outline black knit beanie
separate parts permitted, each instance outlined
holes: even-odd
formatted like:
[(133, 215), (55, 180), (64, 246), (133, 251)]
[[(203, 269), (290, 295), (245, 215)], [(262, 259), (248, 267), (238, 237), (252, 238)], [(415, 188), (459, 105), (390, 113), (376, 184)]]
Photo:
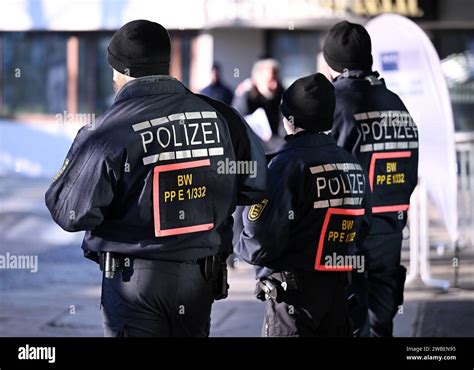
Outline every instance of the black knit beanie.
[(335, 106), (335, 97), (333, 85), (328, 81), (324, 75), (317, 73), (297, 80), (286, 90), (283, 92), (281, 105), (280, 106), (282, 114), (297, 127), (310, 131), (321, 132), (331, 130), (333, 122), (333, 118)]
[(121, 27), (114, 35), (108, 46), (108, 61), (111, 66), (120, 73), (128, 75), (132, 77), (141, 77), (149, 75), (169, 75), (170, 53), (170, 39), (167, 31), (164, 27), (157, 23), (144, 20), (134, 20)]
[(371, 53), (371, 40), (369, 35), (365, 28), (359, 24), (351, 23), (346, 21), (342, 21), (333, 26), (326, 37), (323, 48), (323, 55), (328, 65), (334, 70), (342, 73), (344, 69), (353, 70), (359, 70), (370, 71), (372, 67), (373, 61)]

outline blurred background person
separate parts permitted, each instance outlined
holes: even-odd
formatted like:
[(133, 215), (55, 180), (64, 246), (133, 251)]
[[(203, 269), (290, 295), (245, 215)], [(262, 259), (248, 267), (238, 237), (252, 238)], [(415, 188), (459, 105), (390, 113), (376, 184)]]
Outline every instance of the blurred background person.
[(219, 100), (229, 105), (231, 104), (234, 96), (233, 92), (222, 82), (221, 75), (221, 68), (220, 63), (214, 62), (212, 66), (210, 74), (211, 76), (210, 84), (201, 90), (200, 93), (214, 99)]
[(258, 109), (262, 108), (266, 115), (271, 131), (271, 136), (270, 140), (264, 140), (264, 146), (267, 152), (280, 145), (273, 145), (274, 140), (281, 144), (281, 137), (284, 136), (283, 130), (280, 131), (281, 119), (279, 108), (283, 91), (283, 87), (279, 79), (279, 65), (276, 59), (259, 59), (254, 65), (252, 69), (250, 78), (243, 81), (237, 86), (232, 104), (235, 109), (244, 116), (252, 114)]

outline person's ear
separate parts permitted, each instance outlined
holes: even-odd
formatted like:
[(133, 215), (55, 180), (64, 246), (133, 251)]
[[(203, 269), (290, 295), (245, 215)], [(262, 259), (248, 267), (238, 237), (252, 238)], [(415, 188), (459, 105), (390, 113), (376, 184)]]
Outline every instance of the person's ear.
[(294, 134), (295, 129), (294, 122), (294, 117), (292, 116), (290, 116), (288, 120), (286, 117), (283, 117), (284, 128), (288, 135), (290, 135)]

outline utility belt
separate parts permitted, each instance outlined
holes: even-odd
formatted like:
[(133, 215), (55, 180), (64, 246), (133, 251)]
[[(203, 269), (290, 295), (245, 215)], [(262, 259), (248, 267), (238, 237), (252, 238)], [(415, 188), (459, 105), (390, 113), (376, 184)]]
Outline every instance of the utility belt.
[[(202, 274), (206, 281), (213, 283), (214, 289), (214, 300), (220, 300), (226, 298), (228, 294), (229, 285), (228, 282), (228, 274), (225, 254), (220, 254), (214, 255), (193, 260), (185, 261), (175, 263), (194, 264), (199, 265)], [(99, 263), (101, 271), (104, 273), (104, 278), (113, 279), (117, 271), (123, 268), (132, 267), (142, 267), (153, 264), (154, 260), (148, 260), (138, 259), (133, 257), (110, 252), (99, 253)]]
[(296, 276), (293, 272), (287, 271), (282, 271), (280, 272), (275, 272), (268, 276), (260, 279), (256, 284), (255, 295), (259, 300), (264, 301), (269, 299), (273, 299), (279, 302), (283, 301), (284, 298), (288, 292), (297, 291), (299, 290)]

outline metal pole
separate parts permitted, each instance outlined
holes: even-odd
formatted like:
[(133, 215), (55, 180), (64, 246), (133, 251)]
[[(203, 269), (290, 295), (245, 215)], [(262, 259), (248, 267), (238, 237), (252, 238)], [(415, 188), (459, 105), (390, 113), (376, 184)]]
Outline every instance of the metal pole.
[(460, 179), (461, 189), (458, 185), (458, 199), (461, 200), (459, 209), (460, 217), (458, 217), (458, 224), (460, 235), (465, 235), (464, 231), (467, 229), (470, 220), (468, 220), (466, 216), (470, 213), (469, 209), (469, 204), (467, 204), (468, 189), (467, 160), (468, 152), (464, 146), (462, 146), (458, 152), (459, 155), (458, 172)]
[(459, 244), (457, 241), (455, 244), (454, 255), (454, 257), (456, 261), (456, 264), (452, 267), (454, 267), (454, 287), (459, 288), (460, 288), (459, 283), (459, 270), (460, 266), (459, 251)]
[(409, 284), (416, 280), (419, 275), (419, 236), (418, 227), (419, 229), (418, 220), (419, 211), (418, 208), (419, 204), (418, 187), (416, 187), (411, 197), (411, 202), (410, 209), (408, 214), (409, 220), (409, 227), (410, 231), (409, 240), (409, 253), (410, 257), (409, 264), (409, 273), (406, 279), (406, 284)]
[(470, 209), (469, 219), (468, 224), (470, 225), (469, 229), (469, 239), (471, 247), (474, 246), (474, 146), (472, 142), (469, 148), (469, 159), (468, 163), (469, 179), (469, 190), (468, 194), (470, 205), (469, 209)]
[(430, 271), (429, 260), (429, 235), (428, 231), (429, 225), (428, 226), (427, 194), (425, 185), (422, 179), (419, 182), (419, 209), (420, 215), (419, 219), (420, 225), (419, 229), (420, 243), (420, 273), (422, 281), (428, 286), (432, 287), (436, 287), (444, 289), (448, 289), (450, 285), (449, 281), (432, 278)]

